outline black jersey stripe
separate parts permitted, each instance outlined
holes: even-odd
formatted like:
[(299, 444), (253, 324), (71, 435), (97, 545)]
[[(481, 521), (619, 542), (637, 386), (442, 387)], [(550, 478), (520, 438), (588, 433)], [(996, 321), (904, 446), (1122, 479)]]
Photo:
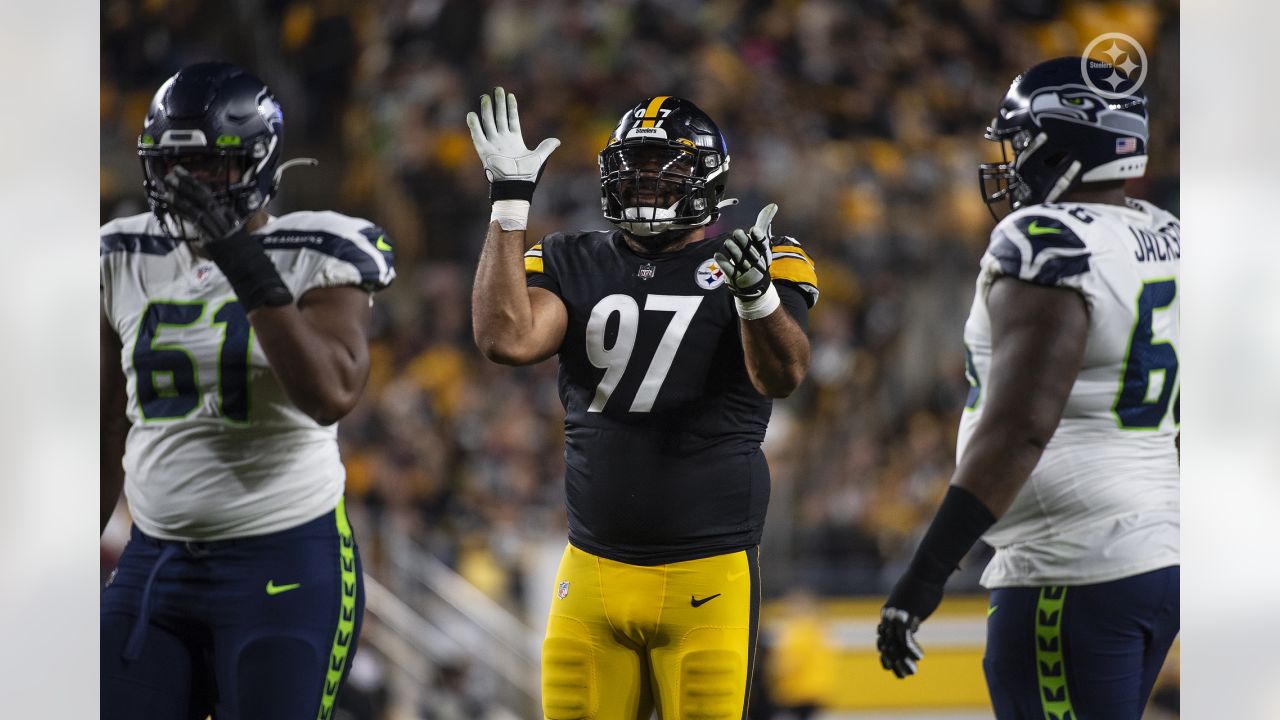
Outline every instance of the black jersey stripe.
[(115, 233), (100, 236), (100, 255), (104, 255), (114, 252), (138, 253), (162, 256), (168, 254), (177, 248), (180, 241), (165, 236), (131, 233)]

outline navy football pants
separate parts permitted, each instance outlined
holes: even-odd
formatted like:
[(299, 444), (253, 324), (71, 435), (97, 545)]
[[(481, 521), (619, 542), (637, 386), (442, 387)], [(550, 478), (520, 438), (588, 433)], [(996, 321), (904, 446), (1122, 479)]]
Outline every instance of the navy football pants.
[(331, 717), (337, 692), (353, 660), (363, 612), (363, 585), (357, 549), (341, 501), (336, 510), (295, 528), (263, 536), (204, 543), (158, 540), (135, 529), (101, 598), (101, 717), (105, 720), (202, 720), (211, 713), (216, 720), (326, 720)]
[(1080, 586), (995, 589), (991, 594), (984, 670), (996, 715), (1001, 720), (1140, 720), (1157, 675), (1179, 628), (1179, 567), (1174, 566), (1110, 582)]

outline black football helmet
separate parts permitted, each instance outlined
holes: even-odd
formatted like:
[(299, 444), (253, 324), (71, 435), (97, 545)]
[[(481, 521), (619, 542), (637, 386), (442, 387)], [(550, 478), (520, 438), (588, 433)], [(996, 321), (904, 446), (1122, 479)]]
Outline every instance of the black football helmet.
[(634, 236), (647, 237), (704, 226), (715, 221), (722, 206), (736, 202), (723, 199), (730, 159), (724, 137), (714, 122), (690, 101), (675, 96), (656, 96), (645, 100), (623, 115), (606, 146), (599, 155), (602, 211), (605, 218)]
[(169, 203), (170, 191), (163, 178), (176, 165), (180, 165), (211, 187), (217, 197), (230, 205), (238, 215), (246, 218), (266, 206), (277, 192), (282, 149), (283, 111), (268, 87), (259, 79), (238, 66), (222, 62), (207, 62), (186, 66), (160, 86), (151, 103), (137, 146), (143, 169), (145, 190), (151, 207), (167, 233), (179, 239), (197, 239), (193, 226), (177, 215)]
[(1095, 88), (1110, 88), (1110, 81), (1122, 76), (1107, 62), (1065, 56), (1038, 64), (1015, 78), (984, 137), (1001, 145), (1003, 162), (981, 164), (979, 172), (982, 195), (994, 217), (994, 204), (1007, 200), (1010, 210), (1055, 200), (1081, 183), (1113, 181), (1142, 176), (1146, 168), (1148, 131), (1146, 98), (1139, 88), (1120, 98), (1108, 98)]

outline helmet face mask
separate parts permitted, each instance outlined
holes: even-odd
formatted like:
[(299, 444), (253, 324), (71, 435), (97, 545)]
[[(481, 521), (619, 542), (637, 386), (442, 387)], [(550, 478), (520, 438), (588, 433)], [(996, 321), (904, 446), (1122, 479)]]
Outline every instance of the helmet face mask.
[[(989, 127), (985, 136), (986, 140), (998, 143), (1001, 153), (1001, 162), (983, 163), (979, 165), (979, 175), (980, 191), (989, 210), (997, 221), (1009, 213), (1027, 204), (1032, 194), (1031, 190), (1018, 174), (1015, 160), (1032, 142), (1030, 133), (1021, 129), (1010, 132), (1001, 133)], [(1003, 207), (1003, 212), (997, 213), (997, 207)]]
[(170, 203), (171, 191), (163, 179), (174, 167), (181, 166), (210, 188), (219, 202), (224, 202), (244, 219), (265, 208), (277, 191), (283, 126), (282, 112), (267, 86), (248, 72), (228, 63), (201, 63), (184, 68), (163, 84), (153, 99), (138, 145), (148, 203), (166, 232), (177, 239), (198, 240), (191, 222), (179, 216)]
[(646, 100), (624, 115), (608, 144), (599, 156), (603, 216), (636, 238), (654, 238), (653, 245), (660, 246), (656, 238), (706, 225), (717, 219), (727, 177), (729, 159), (722, 136), (712, 121), (693, 104), (679, 98), (662, 96)]
[[(1014, 79), (996, 116), (987, 128), (985, 139), (1001, 144), (1002, 162), (980, 164), (979, 179), (982, 198), (997, 221), (1004, 214), (1030, 205), (1055, 201), (1082, 183), (1113, 182), (1145, 174), (1147, 134), (1146, 98), (1139, 89), (1117, 99), (1106, 98), (1091, 88), (1114, 71), (1112, 66), (1090, 59), (1083, 65), (1079, 57), (1065, 57), (1041, 63)], [(997, 205), (1008, 209), (997, 215)]]

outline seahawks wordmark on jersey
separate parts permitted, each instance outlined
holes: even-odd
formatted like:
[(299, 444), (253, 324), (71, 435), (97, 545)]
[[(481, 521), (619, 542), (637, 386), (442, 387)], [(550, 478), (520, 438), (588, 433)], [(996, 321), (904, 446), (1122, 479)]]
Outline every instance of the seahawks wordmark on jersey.
[(1179, 422), (1178, 307), (1180, 228), (1176, 217), (1146, 202), (1129, 199), (1126, 206), (1093, 203), (1036, 205), (1013, 213), (998, 224), (983, 257), (973, 305), (965, 327), (967, 370), (971, 387), (960, 429), (957, 454), (959, 460), (982, 414), (991, 363), (991, 327), (986, 301), (989, 286), (999, 277), (1008, 276), (1044, 286), (1072, 288), (1084, 297), (1089, 311), (1088, 338), (1081, 367), (1057, 430), (1011, 508), (983, 538), (997, 550), (982, 579), (984, 586), (1063, 585), (1104, 582), (1179, 563), (1179, 470), (1174, 438)]
[[(559, 353), (559, 392), (565, 408), (566, 488), (570, 541), (585, 552), (637, 565), (676, 562), (741, 550), (759, 544), (769, 492), (768, 471), (760, 447), (773, 405), (752, 386), (746, 369), (737, 313), (723, 273), (713, 257), (726, 236), (709, 237), (671, 253), (638, 255), (626, 244), (622, 230), (549, 235), (524, 256), (529, 285), (549, 290), (561, 298), (568, 312), (568, 324)], [(771, 271), (785, 310), (803, 327), (819, 292), (812, 262), (794, 239), (774, 239)]]
[[(207, 540), (263, 534), (293, 527), (332, 510), (342, 494), (345, 476), (336, 441), (336, 426), (322, 427), (289, 401), (256, 341), (246, 314), (220, 269), (211, 261), (196, 255), (189, 244), (166, 237), (152, 213), (113, 220), (101, 228), (101, 282), (104, 313), (122, 341), (121, 364), (127, 380), (129, 431), (125, 455), (125, 490), (134, 522), (146, 533), (158, 538)], [(382, 231), (368, 222), (331, 212), (299, 212), (272, 219), (255, 234), (296, 299), (314, 288), (351, 285), (375, 292), (394, 280), (393, 251)]]

